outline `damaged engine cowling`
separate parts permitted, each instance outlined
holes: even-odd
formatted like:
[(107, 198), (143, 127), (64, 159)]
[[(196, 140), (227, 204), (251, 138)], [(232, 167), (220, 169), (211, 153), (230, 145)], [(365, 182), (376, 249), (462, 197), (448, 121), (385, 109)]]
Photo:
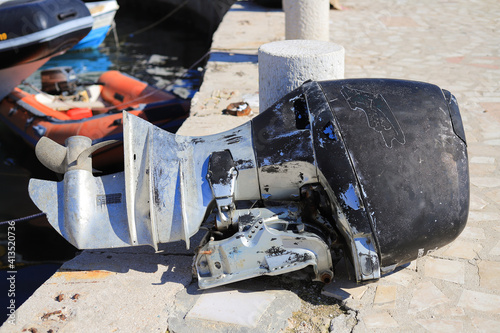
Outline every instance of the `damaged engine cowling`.
[(447, 244), (456, 238), (465, 227), (469, 204), (468, 162), (465, 137), (457, 103), (453, 95), (437, 86), (419, 82), (381, 79), (355, 79), (306, 83), (286, 96), (251, 121), (230, 131), (203, 137), (188, 137), (171, 134), (139, 118), (124, 112), (125, 172), (98, 177), (92, 175), (90, 154), (98, 148), (85, 137), (71, 137), (65, 148), (44, 137), (36, 147), (37, 156), (48, 168), (64, 174), (64, 181), (58, 182), (31, 179), (29, 192), (36, 205), (46, 213), (52, 226), (72, 244), (81, 249), (122, 247), (148, 244), (156, 248), (158, 243), (184, 240), (189, 248), (189, 239), (204, 225), (210, 230), (196, 253), (194, 263), (201, 288), (208, 288), (261, 275), (276, 275), (312, 266), (315, 280), (329, 282), (333, 276), (332, 253), (343, 247), (350, 255), (357, 281), (376, 279), (382, 274)]

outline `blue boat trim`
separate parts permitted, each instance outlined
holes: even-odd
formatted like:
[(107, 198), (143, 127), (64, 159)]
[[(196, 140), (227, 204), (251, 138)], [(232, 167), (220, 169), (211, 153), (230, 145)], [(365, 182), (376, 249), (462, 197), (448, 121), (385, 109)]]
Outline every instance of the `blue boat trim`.
[(78, 50), (90, 48), (96, 48), (103, 42), (106, 37), (108, 32), (111, 27), (112, 26), (108, 25), (96, 29), (92, 29), (87, 36), (82, 39), (79, 43), (72, 48), (72, 50)]

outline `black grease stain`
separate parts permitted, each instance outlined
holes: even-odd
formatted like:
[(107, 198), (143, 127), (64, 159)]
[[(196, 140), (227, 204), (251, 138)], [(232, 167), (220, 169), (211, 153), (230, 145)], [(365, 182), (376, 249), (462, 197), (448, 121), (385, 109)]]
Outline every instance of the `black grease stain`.
[(244, 160), (240, 159), (235, 161), (235, 166), (236, 164), (237, 169), (247, 169), (254, 168), (255, 166), (254, 162), (251, 160)]
[(234, 134), (230, 134), (223, 137), (227, 144), (234, 144), (239, 143), (242, 139), (242, 137), (238, 135)]
[(282, 169), (284, 169), (276, 165), (270, 165), (268, 166), (264, 166), (261, 171), (267, 173), (278, 173), (283, 172)]
[(285, 254), (287, 251), (281, 247), (273, 246), (264, 252), (270, 256), (279, 256)]
[(202, 138), (193, 138), (192, 141), (192, 143), (196, 144), (203, 143), (206, 141)]
[(287, 262), (291, 263), (300, 262), (305, 262), (312, 259), (312, 256), (308, 253), (297, 253), (293, 252), (293, 254), (292, 252), (287, 260)]

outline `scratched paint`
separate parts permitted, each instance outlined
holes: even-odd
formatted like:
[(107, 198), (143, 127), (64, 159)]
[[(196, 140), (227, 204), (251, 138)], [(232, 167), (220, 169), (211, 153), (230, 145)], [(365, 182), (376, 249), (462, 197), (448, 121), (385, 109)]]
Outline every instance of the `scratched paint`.
[(352, 184), (349, 184), (349, 187), (344, 193), (340, 194), (341, 199), (343, 200), (346, 205), (355, 210), (359, 210), (360, 208), (360, 203), (354, 187)]
[(404, 145), (406, 141), (405, 135), (390, 107), (384, 98), (381, 94), (375, 94), (368, 92), (350, 88), (345, 86), (341, 88), (341, 93), (352, 110), (360, 110), (364, 112), (368, 122), (368, 126), (382, 135), (385, 144), (388, 148), (392, 148), (394, 140)]
[(328, 122), (326, 126), (323, 129), (323, 134), (329, 139), (335, 141), (337, 140), (337, 137), (334, 130), (333, 124), (330, 122)]

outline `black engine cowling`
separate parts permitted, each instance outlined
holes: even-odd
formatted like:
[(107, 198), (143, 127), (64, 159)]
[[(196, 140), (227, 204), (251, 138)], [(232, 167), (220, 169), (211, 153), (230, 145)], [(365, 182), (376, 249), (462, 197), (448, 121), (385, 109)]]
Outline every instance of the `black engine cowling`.
[[(447, 91), (428, 83), (385, 79), (353, 79), (321, 82), (309, 82), (282, 99), (253, 121), (254, 144), (261, 174), (266, 173), (266, 166), (293, 160), (316, 163), (321, 182), (327, 190), (336, 215), (337, 226), (352, 245), (358, 236), (371, 235), (366, 241), (374, 240), (380, 263), (370, 259), (360, 265), (379, 265), (383, 273), (449, 243), (461, 233), (467, 221), (469, 202), (469, 187), (468, 164), (465, 135), (456, 99)], [(288, 147), (289, 156), (284, 156), (282, 147)], [(367, 274), (378, 267), (365, 267)], [(291, 133), (287, 137), (273, 133)], [(309, 138), (312, 134), (312, 148)]]

